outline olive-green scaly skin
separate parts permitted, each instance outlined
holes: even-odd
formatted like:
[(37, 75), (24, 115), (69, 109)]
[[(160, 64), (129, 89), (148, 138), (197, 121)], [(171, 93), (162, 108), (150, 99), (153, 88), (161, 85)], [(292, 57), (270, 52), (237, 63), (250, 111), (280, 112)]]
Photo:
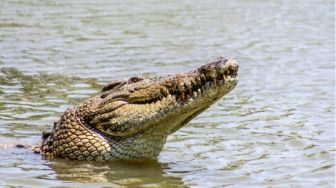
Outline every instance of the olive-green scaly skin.
[(102, 94), (91, 98), (76, 106), (66, 110), (59, 121), (55, 122), (54, 127), (50, 132), (43, 133), (42, 140), (32, 149), (37, 153), (41, 153), (44, 158), (48, 159), (61, 158), (65, 158), (77, 160), (94, 160), (99, 161), (103, 160), (124, 159), (152, 159), (157, 157), (165, 144), (167, 136), (176, 131), (223, 96), (232, 90), (236, 85), (238, 81), (237, 73), (238, 69), (238, 63), (231, 59), (219, 58), (213, 62), (205, 65), (193, 71), (165, 77), (146, 78), (134, 77), (128, 80), (114, 81), (102, 89)]

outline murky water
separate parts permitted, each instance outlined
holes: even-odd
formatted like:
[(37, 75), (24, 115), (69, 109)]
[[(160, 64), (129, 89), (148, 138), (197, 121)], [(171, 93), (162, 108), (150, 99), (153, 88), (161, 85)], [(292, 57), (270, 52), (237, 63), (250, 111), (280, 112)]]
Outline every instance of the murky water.
[[(243, 186), (308, 187), (333, 187), (335, 183), (335, 132), (334, 19), (334, 1), (288, 0), (260, 1), (161, 1), (71, 1), (63, 1), (1, 0), (0, 5), (0, 143), (0, 186), (47, 187), (62, 187), (66, 186), (81, 187), (117, 186), (124, 185), (150, 187), (239, 187)], [(217, 56), (234, 57), (240, 62), (240, 82), (234, 91), (170, 137), (163, 151), (157, 161), (134, 162), (118, 161), (107, 163), (94, 163), (58, 160), (47, 161), (25, 149), (13, 149), (11, 145), (19, 143), (34, 145), (40, 138), (42, 130), (49, 130), (65, 109), (99, 92), (100, 88), (110, 80), (127, 78), (137, 75), (162, 75), (190, 70), (212, 60)]]

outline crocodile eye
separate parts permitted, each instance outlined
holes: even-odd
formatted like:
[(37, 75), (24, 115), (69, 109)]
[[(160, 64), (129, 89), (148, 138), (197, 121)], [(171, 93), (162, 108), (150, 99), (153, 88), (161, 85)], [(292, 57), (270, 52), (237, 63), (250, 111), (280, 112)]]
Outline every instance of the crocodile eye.
[(125, 80), (115, 80), (113, 81), (107, 85), (108, 86), (103, 87), (102, 92), (104, 92), (108, 90), (114, 89), (115, 87), (125, 83)]
[(133, 77), (129, 79), (128, 82), (129, 83), (135, 83), (143, 80), (143, 78), (141, 77)]

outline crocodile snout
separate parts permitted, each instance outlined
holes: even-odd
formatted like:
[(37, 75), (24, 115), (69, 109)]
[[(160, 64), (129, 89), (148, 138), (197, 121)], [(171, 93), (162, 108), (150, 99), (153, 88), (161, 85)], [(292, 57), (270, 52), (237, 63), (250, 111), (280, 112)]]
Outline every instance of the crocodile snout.
[(238, 71), (239, 65), (237, 61), (233, 59), (227, 59), (220, 57), (217, 60), (211, 63), (205, 65), (199, 68), (199, 71), (207, 77), (215, 78), (219, 76), (221, 77), (224, 75), (236, 76)]

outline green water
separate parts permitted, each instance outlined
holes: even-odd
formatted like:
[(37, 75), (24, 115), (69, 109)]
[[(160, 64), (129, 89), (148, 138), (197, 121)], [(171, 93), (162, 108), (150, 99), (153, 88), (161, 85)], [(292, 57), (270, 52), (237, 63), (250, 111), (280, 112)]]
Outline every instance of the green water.
[[(230, 1), (103, 1), (63, 1), (1, 0), (0, 5), (0, 187), (117, 187), (121, 186), (150, 187), (334, 187), (335, 183), (335, 105), (334, 1), (302, 0), (246, 1), (242, 0)], [(47, 161), (27, 150), (10, 147), (17, 143), (33, 145), (41, 138), (41, 131), (51, 129), (53, 124), (68, 107), (98, 93), (103, 85), (114, 79), (123, 79), (138, 75), (146, 76), (171, 74), (190, 70), (210, 61), (219, 56), (236, 58), (240, 64), (240, 81), (236, 89), (169, 138), (163, 151), (157, 160), (140, 162), (118, 161), (106, 163), (94, 163), (58, 160)]]

